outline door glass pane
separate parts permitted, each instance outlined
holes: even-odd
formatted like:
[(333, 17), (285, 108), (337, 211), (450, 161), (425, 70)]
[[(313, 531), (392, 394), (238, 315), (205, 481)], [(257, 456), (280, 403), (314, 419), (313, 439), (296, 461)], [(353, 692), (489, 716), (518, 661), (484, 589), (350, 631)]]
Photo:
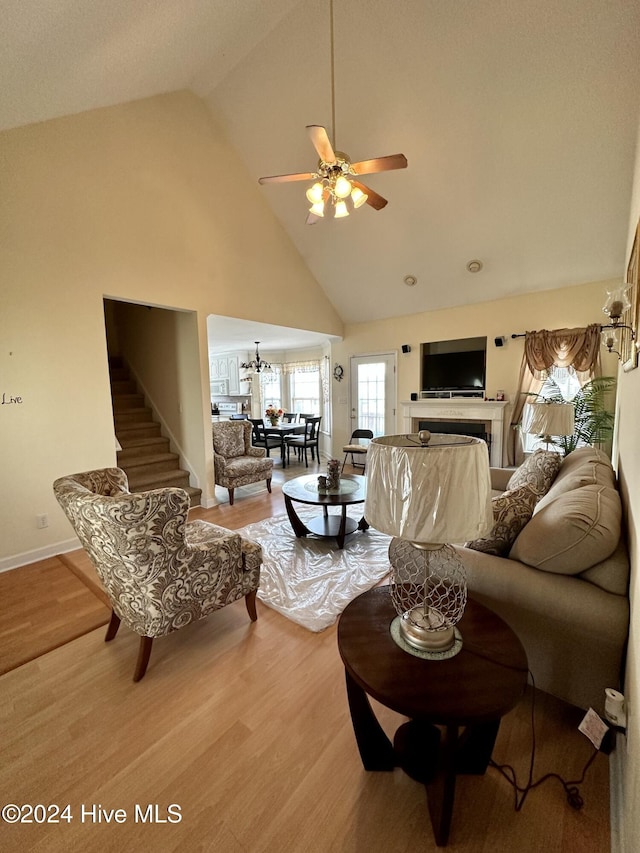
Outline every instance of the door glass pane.
[(373, 430), (374, 436), (384, 435), (385, 419), (385, 384), (386, 364), (382, 363), (358, 364), (357, 411), (357, 428)]

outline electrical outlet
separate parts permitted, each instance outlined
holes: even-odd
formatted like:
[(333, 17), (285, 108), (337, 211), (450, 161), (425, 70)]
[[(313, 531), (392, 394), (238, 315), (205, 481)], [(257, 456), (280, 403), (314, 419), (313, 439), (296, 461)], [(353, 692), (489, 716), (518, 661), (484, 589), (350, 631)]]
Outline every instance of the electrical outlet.
[(36, 517), (36, 527), (39, 529), (43, 529), (48, 527), (49, 523), (48, 515), (45, 513), (43, 514), (38, 514)]

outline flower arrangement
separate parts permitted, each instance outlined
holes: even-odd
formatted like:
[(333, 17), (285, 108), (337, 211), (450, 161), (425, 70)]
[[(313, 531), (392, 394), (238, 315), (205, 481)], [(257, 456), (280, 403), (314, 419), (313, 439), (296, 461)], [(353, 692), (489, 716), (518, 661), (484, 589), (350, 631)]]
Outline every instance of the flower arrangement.
[(283, 409), (277, 408), (272, 404), (266, 408), (265, 413), (266, 417), (268, 418), (272, 426), (276, 426), (280, 418), (283, 414)]

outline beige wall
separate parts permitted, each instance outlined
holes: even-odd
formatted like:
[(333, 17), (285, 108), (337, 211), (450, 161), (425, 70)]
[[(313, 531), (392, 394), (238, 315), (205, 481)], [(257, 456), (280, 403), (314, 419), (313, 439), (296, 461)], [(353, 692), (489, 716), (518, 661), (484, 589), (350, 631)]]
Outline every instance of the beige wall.
[[(640, 797), (640, 716), (638, 710), (640, 706), (640, 589), (639, 582), (640, 560), (640, 542), (638, 532), (640, 528), (640, 450), (638, 441), (640, 418), (640, 368), (628, 373), (620, 373), (618, 402), (619, 410), (617, 439), (618, 455), (618, 469), (629, 536), (631, 567), (630, 597), (631, 601), (631, 624), (624, 690), (627, 708), (627, 735), (621, 755), (616, 757), (623, 767), (618, 814), (622, 817), (622, 836), (618, 849), (622, 851), (640, 850), (640, 814), (637, 807)], [(634, 234), (640, 217), (640, 130), (639, 126), (638, 143), (627, 257), (630, 253)]]
[[(334, 422), (334, 454), (339, 451), (351, 433), (350, 408), (349, 357), (393, 351), (397, 351), (397, 371), (398, 401), (408, 401), (411, 393), (420, 391), (420, 346), (422, 342), (487, 335), (487, 396), (494, 397), (498, 389), (505, 390), (506, 399), (512, 401), (515, 396), (523, 350), (523, 339), (512, 340), (509, 335), (529, 330), (578, 327), (605, 320), (601, 309), (609, 282), (599, 282), (590, 284), (525, 295), (365, 324), (346, 324), (344, 341), (332, 346), (332, 362), (343, 364), (346, 378), (340, 383), (332, 382)], [(617, 359), (603, 351), (603, 373), (614, 376), (617, 371)], [(494, 346), (494, 337), (506, 336), (505, 346), (498, 348)], [(411, 352), (405, 355), (401, 352), (402, 344), (410, 344)], [(400, 429), (401, 423), (398, 418), (395, 428)]]
[[(53, 497), (51, 484), (61, 474), (114, 464), (115, 456), (103, 302), (104, 297), (194, 312), (197, 356), (175, 380), (191, 400), (195, 381), (199, 382), (201, 405), (199, 431), (205, 436), (210, 415), (206, 315), (216, 313), (341, 336), (343, 324), (268, 208), (253, 176), (247, 174), (216, 128), (202, 101), (189, 93), (175, 93), (0, 133), (3, 188), (0, 204), (0, 398), (21, 397), (22, 403), (0, 405), (0, 444), (2, 448), (0, 568), (22, 564), (61, 550), (72, 531)], [(201, 487), (212, 492), (212, 458), (208, 441), (200, 460), (192, 458)], [(36, 514), (49, 514), (49, 528), (36, 530)], [(298, 289), (305, 293), (304, 305), (289, 296)]]

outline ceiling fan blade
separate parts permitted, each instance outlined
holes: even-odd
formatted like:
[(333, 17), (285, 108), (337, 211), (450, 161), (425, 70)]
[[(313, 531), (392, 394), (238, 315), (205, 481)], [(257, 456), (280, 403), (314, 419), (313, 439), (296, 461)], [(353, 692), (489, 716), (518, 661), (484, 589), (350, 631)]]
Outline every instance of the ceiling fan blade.
[(351, 167), (354, 174), (359, 175), (398, 169), (406, 168), (408, 164), (406, 157), (402, 153), (353, 163)]
[(322, 218), (310, 212), (309, 212), (306, 219), (305, 224), (310, 225), (318, 224), (316, 223)]
[(361, 191), (367, 195), (367, 199), (366, 203), (373, 207), (374, 209), (379, 210), (385, 207), (389, 202), (369, 187), (359, 182), (352, 179), (352, 184), (360, 189)]
[(335, 163), (336, 157), (332, 146), (325, 128), (321, 126), (309, 125), (307, 129), (312, 143), (321, 160), (330, 164)]
[(263, 184), (272, 182), (277, 183), (295, 181), (312, 180), (317, 177), (315, 173), (299, 173), (297, 174), (292, 174), (272, 176), (263, 177), (259, 178), (259, 184)]

